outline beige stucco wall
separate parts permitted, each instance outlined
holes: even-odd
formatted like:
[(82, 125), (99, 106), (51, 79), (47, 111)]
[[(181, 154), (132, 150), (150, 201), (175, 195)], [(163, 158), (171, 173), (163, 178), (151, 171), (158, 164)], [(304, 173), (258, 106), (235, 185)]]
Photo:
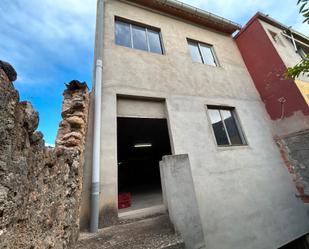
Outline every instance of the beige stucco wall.
[(166, 118), (166, 110), (164, 101), (157, 99), (153, 100), (154, 99), (138, 99), (124, 98), (118, 97), (117, 100), (117, 116), (120, 117), (141, 118), (151, 118), (158, 119), (156, 118), (162, 119)]
[[(189, 154), (194, 182), (203, 225), (207, 248), (211, 249), (240, 248), (274, 248), (308, 231), (307, 219), (302, 202), (295, 197), (295, 189), (291, 179), (284, 166), (272, 138), (270, 121), (234, 41), (230, 36), (151, 11), (115, 0), (108, 0), (105, 4), (104, 63), (102, 97), (101, 173), (101, 224), (110, 222), (112, 215), (117, 215), (117, 137), (116, 128), (117, 106), (117, 94), (131, 96), (165, 99), (171, 143), (174, 154)], [(155, 54), (115, 45), (114, 38), (114, 19), (115, 15), (161, 29), (165, 51), (164, 55)], [(248, 146), (228, 148), (218, 148), (207, 115), (206, 104), (226, 105), (235, 107), (248, 142)], [(221, 67), (213, 67), (193, 62), (189, 53), (186, 38), (195, 39), (213, 45)]]

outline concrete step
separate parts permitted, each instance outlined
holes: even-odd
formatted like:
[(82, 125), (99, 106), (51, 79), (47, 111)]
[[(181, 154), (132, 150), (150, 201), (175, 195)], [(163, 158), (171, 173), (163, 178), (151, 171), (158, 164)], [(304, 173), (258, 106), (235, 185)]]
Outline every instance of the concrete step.
[(86, 233), (81, 233), (80, 238), (75, 248), (78, 249), (185, 249), (184, 243), (180, 235), (175, 232), (170, 222), (168, 215), (165, 214), (154, 217), (152, 217), (128, 223), (120, 224), (106, 228), (100, 229), (98, 233), (94, 234)]

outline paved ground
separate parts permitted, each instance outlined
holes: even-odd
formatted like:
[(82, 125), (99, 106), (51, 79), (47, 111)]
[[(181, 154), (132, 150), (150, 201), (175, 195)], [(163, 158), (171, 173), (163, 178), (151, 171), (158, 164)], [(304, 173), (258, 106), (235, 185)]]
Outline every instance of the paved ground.
[(157, 189), (148, 189), (144, 186), (141, 191), (136, 190), (131, 192), (132, 196), (132, 203), (131, 207), (122, 209), (118, 209), (120, 214), (125, 212), (147, 208), (160, 205), (163, 205), (163, 202), (161, 189), (155, 188)]
[(81, 233), (76, 249), (164, 249), (180, 249), (185, 247), (180, 236), (176, 234), (166, 214), (158, 216), (123, 224), (116, 225), (108, 228), (101, 229), (97, 234)]

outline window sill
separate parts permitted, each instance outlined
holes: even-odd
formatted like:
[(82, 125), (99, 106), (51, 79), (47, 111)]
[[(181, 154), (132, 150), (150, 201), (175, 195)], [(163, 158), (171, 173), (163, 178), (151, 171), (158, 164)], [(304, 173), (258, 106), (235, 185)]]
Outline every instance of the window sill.
[(217, 151), (224, 151), (233, 150), (246, 149), (250, 149), (250, 146), (246, 144), (247, 145), (237, 145), (227, 146), (229, 145), (225, 146), (217, 146)]
[(213, 68), (223, 69), (224, 68), (220, 65), (216, 65), (216, 66), (208, 64), (205, 64), (200, 62), (194, 61), (190, 61), (194, 64), (196, 64), (205, 66)]

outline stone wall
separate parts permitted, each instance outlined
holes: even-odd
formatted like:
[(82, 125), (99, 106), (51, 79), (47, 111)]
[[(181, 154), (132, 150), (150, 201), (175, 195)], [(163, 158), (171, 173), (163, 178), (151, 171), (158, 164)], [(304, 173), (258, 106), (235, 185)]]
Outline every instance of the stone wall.
[(82, 184), (84, 147), (88, 113), (89, 94), (86, 84), (75, 81), (70, 82), (64, 92), (64, 99), (62, 113), (63, 119), (60, 123), (55, 148), (45, 147), (42, 132), (36, 131), (39, 121), (39, 114), (28, 101), (20, 102), (18, 93), (11, 82), (16, 79), (16, 71), (9, 65), (0, 61), (0, 248), (7, 248), (11, 249), (20, 248), (31, 249), (44, 248), (72, 248), (78, 237), (79, 229), (79, 208)]
[(293, 179), (299, 192), (299, 196), (298, 197), (302, 199), (305, 203), (309, 203), (309, 130), (298, 132), (281, 138), (276, 138), (277, 144), (280, 150), (281, 155), (290, 173), (293, 177)]

